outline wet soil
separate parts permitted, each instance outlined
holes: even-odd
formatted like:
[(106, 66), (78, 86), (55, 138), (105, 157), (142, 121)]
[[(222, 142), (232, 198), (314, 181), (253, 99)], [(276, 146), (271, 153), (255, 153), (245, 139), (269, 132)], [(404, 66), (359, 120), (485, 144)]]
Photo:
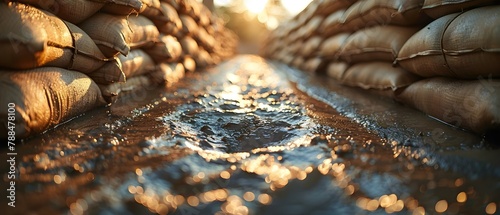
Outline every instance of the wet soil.
[[(179, 83), (164, 87), (133, 92), (123, 97), (114, 105), (93, 111), (17, 145), (16, 209), (8, 207), (6, 197), (0, 200), (0, 209), (10, 214), (245, 214), (384, 214), (388, 213), (413, 214), (471, 214), (500, 213), (500, 154), (498, 143), (459, 129), (441, 123), (415, 110), (403, 106), (387, 98), (356, 89), (341, 86), (325, 77), (309, 75), (281, 64), (267, 61), (259, 57), (247, 55), (237, 57), (214, 68), (190, 74)], [(8, 172), (8, 165), (2, 165), (2, 173)], [(0, 188), (5, 191), (8, 185), (3, 183)], [(2, 157), (7, 153), (6, 149), (2, 149)], [(2, 180), (8, 181), (5, 173)]]

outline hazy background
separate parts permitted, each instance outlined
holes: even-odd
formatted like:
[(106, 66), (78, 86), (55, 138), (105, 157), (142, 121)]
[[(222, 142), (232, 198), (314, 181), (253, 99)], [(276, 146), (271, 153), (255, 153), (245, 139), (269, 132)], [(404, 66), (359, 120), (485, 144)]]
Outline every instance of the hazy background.
[(261, 42), (264, 39), (268, 32), (276, 28), (280, 23), (293, 17), (305, 8), (312, 0), (197, 0), (202, 2), (220, 17), (224, 19), (227, 27), (235, 32), (240, 37), (240, 42), (239, 53), (250, 53), (254, 54), (258, 52)]

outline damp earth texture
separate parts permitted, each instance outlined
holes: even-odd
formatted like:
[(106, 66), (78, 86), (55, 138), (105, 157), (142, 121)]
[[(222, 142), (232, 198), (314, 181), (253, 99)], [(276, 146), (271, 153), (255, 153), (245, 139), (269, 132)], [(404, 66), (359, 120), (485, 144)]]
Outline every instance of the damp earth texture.
[[(129, 93), (112, 106), (95, 110), (34, 138), (25, 141), (17, 146), (16, 212), (20, 214), (251, 214), (440, 214), (498, 214), (500, 210), (500, 163), (498, 143), (438, 122), (419, 112), (401, 105), (391, 100), (333, 83), (325, 77), (309, 75), (284, 65), (246, 54), (207, 70), (189, 74), (181, 81), (170, 86)], [(2, 197), (0, 209), (9, 210), (6, 197)], [(8, 172), (8, 165), (2, 165), (3, 172)], [(0, 185), (5, 194), (7, 183)], [(1, 154), (6, 155), (5, 147)]]

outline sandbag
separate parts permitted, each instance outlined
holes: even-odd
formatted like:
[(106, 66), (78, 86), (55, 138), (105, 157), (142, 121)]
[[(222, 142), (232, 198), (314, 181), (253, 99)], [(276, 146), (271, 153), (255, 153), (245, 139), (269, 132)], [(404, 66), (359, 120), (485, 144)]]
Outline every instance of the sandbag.
[(154, 17), (163, 16), (163, 11), (161, 8), (161, 4), (160, 0), (141, 0), (143, 4), (143, 8), (141, 10), (140, 14), (148, 18)]
[(425, 0), (421, 10), (431, 17), (435, 19), (450, 14), (463, 11), (474, 7), (483, 6), (491, 4), (498, 3), (498, 0)]
[(144, 74), (150, 73), (156, 70), (156, 66), (153, 60), (147, 53), (140, 49), (135, 49), (130, 52), (127, 56), (119, 55), (118, 59), (121, 63), (123, 72), (127, 78), (138, 76)]
[(126, 81), (126, 77), (122, 70), (122, 66), (120, 60), (116, 59), (111, 60), (113, 61), (107, 62), (101, 67), (95, 71), (87, 74), (92, 80), (98, 84), (109, 84), (119, 82), (124, 82)]
[(389, 25), (384, 25), (382, 26), (376, 26), (360, 30), (354, 33), (347, 39), (339, 53), (340, 58), (346, 62), (353, 63), (371, 61), (382, 61), (393, 62), (396, 58), (400, 49), (411, 36), (419, 30), (419, 28), (395, 26)]
[(202, 4), (201, 4), (195, 0), (184, 0), (178, 2), (180, 6), (180, 11), (183, 13), (192, 17), (197, 21), (198, 21), (198, 18), (200, 15)]
[(298, 28), (304, 25), (315, 15), (316, 11), (321, 3), (323, 2), (321, 1), (312, 1), (309, 5), (300, 12), (294, 17), (292, 19), (294, 24), (291, 27), (290, 25), (290, 30), (293, 31), (294, 31)]
[(145, 75), (133, 77), (124, 82), (116, 83), (104, 85), (99, 85), (99, 88), (105, 101), (109, 104), (115, 103), (120, 96), (131, 92), (144, 91), (151, 88), (155, 86), (151, 79)]
[(366, 27), (389, 24), (396, 25), (405, 25), (405, 26), (418, 24), (426, 22), (428, 21), (424, 14), (420, 12), (423, 2), (423, 0), (386, 0), (382, 1), (376, 0), (360, 0), (348, 8), (344, 14), (342, 22), (344, 31), (355, 31)]
[(307, 23), (307, 24), (298, 29), (298, 38), (306, 39), (310, 37), (315, 34), (316, 34), (316, 31), (319, 27), (323, 21), (325, 19), (321, 16), (315, 16), (312, 18)]
[(311, 73), (315, 73), (320, 72), (318, 71), (322, 69), (322, 63), (323, 65), (324, 61), (322, 58), (318, 57), (314, 57), (304, 61), (304, 62), (299, 68), (307, 72)]
[(149, 48), (145, 48), (144, 50), (156, 63), (169, 62), (177, 61), (181, 56), (182, 54), (182, 47), (177, 38), (169, 35), (161, 35), (160, 37), (160, 41), (156, 43), (151, 47)]
[(471, 130), (479, 134), (494, 130), (495, 131), (500, 131), (500, 97), (498, 96), (500, 91), (500, 80), (489, 79), (475, 80), (461, 80), (439, 77), (423, 80), (415, 83), (409, 86), (398, 95), (397, 99), (404, 103), (416, 108), (436, 118), (455, 126)]
[(183, 35), (189, 35), (191, 36), (197, 34), (198, 30), (198, 25), (195, 20), (191, 17), (183, 14), (179, 16), (179, 17), (182, 23), (182, 31)]
[(183, 64), (179, 63), (162, 63), (158, 65), (158, 70), (150, 74), (149, 75), (153, 83), (160, 84), (165, 84), (170, 85), (177, 82), (182, 78), (183, 78), (185, 74), (185, 70)]
[(309, 57), (314, 53), (315, 53), (318, 48), (323, 41), (323, 38), (319, 36), (313, 36), (303, 43), (302, 49), (300, 49), (300, 54), (305, 57)]
[(78, 24), (98, 11), (105, 5), (106, 0), (102, 0), (98, 1), (96, 0), (92, 1), (88, 0), (52, 0), (48, 1), (36, 0), (17, 0), (17, 2), (28, 4), (47, 11), (52, 13), (62, 19), (70, 22), (74, 24)]
[(325, 37), (329, 37), (333, 35), (335, 35), (345, 30), (342, 27), (343, 15), (345, 12), (344, 8), (329, 15), (325, 18), (321, 24), (319, 29), (317, 30), (321, 36)]
[(350, 34), (346, 33), (341, 33), (324, 40), (320, 46), (318, 53), (318, 56), (324, 57), (326, 59), (333, 59), (331, 60), (338, 58), (338, 53), (343, 45), (344, 45), (345, 41), (349, 38)]
[(200, 26), (207, 27), (211, 25), (210, 17), (212, 17), (212, 12), (206, 7), (202, 7), (200, 13), (199, 22)]
[(402, 48), (396, 61), (403, 67), (415, 73), (425, 77), (443, 76), (470, 79), (475, 79), (481, 76), (500, 77), (500, 6), (489, 6), (471, 10), (460, 14), (453, 14), (442, 17), (436, 20), (410, 38)]
[(17, 138), (23, 138), (43, 131), (98, 106), (105, 104), (98, 86), (89, 78), (85, 75), (81, 73), (54, 67), (43, 67), (30, 70), (18, 71), (0, 71), (0, 90), (3, 94), (0, 98), (0, 105), (4, 107), (0, 111), (0, 138), (5, 139), (7, 134), (8, 107), (15, 106), (15, 133)]
[(161, 1), (166, 3), (167, 4), (171, 5), (176, 11), (180, 11), (181, 9), (180, 2), (183, 0), (161, 0)]
[(185, 72), (192, 72), (196, 71), (196, 63), (194, 59), (192, 57), (188, 56), (184, 56), (182, 63), (184, 68)]
[(195, 40), (203, 47), (208, 51), (212, 52), (217, 44), (217, 42), (214, 37), (215, 36), (210, 35), (204, 28), (199, 28), (196, 34), (193, 35)]
[(321, 15), (325, 16), (333, 13), (341, 9), (343, 9), (347, 8), (356, 2), (356, 0), (333, 0), (335, 1), (329, 0), (321, 0), (315, 12), (316, 15)]
[(96, 45), (92, 40), (84, 31), (72, 24), (64, 21), (49, 13), (35, 8), (31, 6), (18, 3), (11, 3), (7, 4), (0, 4), (0, 28), (4, 30), (0, 32), (0, 51), (3, 55), (0, 59), (0, 67), (14, 69), (29, 69), (44, 66), (51, 66), (65, 68), (80, 71), (84, 73), (88, 73), (93, 71), (102, 66), (106, 60), (104, 56)]
[(124, 16), (129, 15), (133, 13), (140, 13), (144, 11), (145, 7), (144, 8), (142, 1), (144, 0), (110, 0), (114, 2), (112, 3), (106, 4), (102, 9), (103, 12), (115, 15), (122, 15)]
[(157, 27), (160, 32), (167, 35), (176, 35), (183, 28), (182, 23), (176, 10), (174, 7), (164, 2), (161, 2), (161, 5), (162, 15), (154, 17), (150, 17), (151, 19)]
[(446, 29), (442, 39), (442, 47), (447, 64), (456, 77), (473, 79), (479, 76), (487, 76), (500, 77), (500, 5), (474, 9), (464, 13), (454, 19)]
[(394, 91), (402, 87), (405, 87), (421, 79), (421, 77), (406, 71), (399, 67), (393, 67), (390, 62), (369, 62), (365, 63), (360, 63), (352, 65), (346, 70), (341, 79), (341, 83), (350, 86), (359, 87), (365, 89), (387, 90), (388, 89)]
[(138, 16), (115, 16), (104, 13), (97, 13), (79, 25), (95, 42), (105, 56), (110, 57), (116, 56), (118, 53), (122, 53), (123, 55), (127, 55), (131, 48), (147, 47), (152, 45), (159, 39), (159, 32), (153, 22), (146, 18), (140, 15)]
[(395, 62), (405, 69), (418, 75), (423, 77), (446, 76), (452, 77), (455, 75), (447, 68), (441, 47), (441, 39), (447, 26), (449, 25), (458, 14), (450, 14), (434, 21), (410, 37), (400, 50)]
[(184, 55), (189, 55), (195, 58), (199, 53), (199, 48), (197, 43), (193, 38), (189, 36), (186, 36), (179, 40), (179, 41), (181, 44), (183, 51)]
[(346, 70), (348, 69), (349, 65), (347, 63), (339, 61), (333, 61), (335, 62), (330, 62), (327, 66), (326, 71), (326, 75), (338, 81), (341, 81), (343, 77)]
[(304, 59), (302, 56), (296, 56), (291, 63), (292, 66), (296, 68), (298, 68), (303, 65), (305, 60)]
[(200, 48), (199, 53), (194, 59), (198, 68), (202, 68), (213, 65), (214, 64), (211, 56), (210, 53), (203, 49), (201, 49)]

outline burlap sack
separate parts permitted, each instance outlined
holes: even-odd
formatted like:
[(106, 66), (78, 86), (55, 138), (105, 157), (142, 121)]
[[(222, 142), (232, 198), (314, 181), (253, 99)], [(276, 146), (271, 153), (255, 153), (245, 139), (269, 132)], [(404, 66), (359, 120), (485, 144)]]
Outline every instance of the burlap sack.
[(296, 41), (290, 44), (287, 45), (289, 46), (284, 47), (284, 51), (288, 53), (289, 54), (295, 54), (299, 52), (303, 45), (303, 42), (301, 41)]
[(183, 37), (181, 36), (187, 35), (191, 36), (197, 34), (198, 30), (198, 23), (190, 16), (182, 14), (179, 17), (182, 23), (182, 35), (177, 36), (179, 37)]
[(344, 14), (342, 22), (344, 31), (354, 31), (371, 26), (391, 24), (396, 25), (413, 25), (425, 22), (427, 21), (425, 15), (420, 12), (423, 2), (423, 0), (387, 0), (383, 1), (371, 0), (360, 0), (348, 8)]
[(87, 74), (92, 80), (98, 84), (109, 84), (119, 82), (124, 82), (126, 81), (126, 77), (122, 70), (122, 66), (120, 60), (116, 59), (113, 60), (109, 62), (107, 62), (101, 67), (95, 71)]
[(410, 38), (402, 48), (396, 61), (403, 67), (415, 73), (425, 77), (443, 76), (470, 79), (475, 79), (482, 76), (500, 77), (500, 39), (500, 27), (500, 6), (489, 6), (471, 10), (459, 15), (453, 14), (442, 17), (436, 20)]
[(320, 56), (326, 59), (328, 59), (333, 60), (338, 58), (338, 54), (347, 39), (349, 38), (350, 34), (348, 33), (341, 33), (324, 40), (320, 46), (318, 53), (318, 56)]
[(305, 57), (312, 57), (312, 56), (316, 51), (319, 47), (323, 41), (323, 38), (319, 36), (312, 36), (314, 37), (310, 37), (307, 41), (304, 42), (302, 47), (300, 50), (300, 54)]
[(164, 16), (163, 11), (161, 8), (161, 4), (160, 0), (141, 0), (143, 4), (143, 9), (141, 9), (142, 11), (140, 14), (151, 19), (152, 18), (160, 16)]
[(304, 62), (299, 68), (309, 73), (318, 73), (320, 69), (321, 71), (322, 69), (322, 65), (324, 62), (324, 60), (322, 58), (318, 57), (314, 57), (306, 60)]
[(104, 55), (108, 57), (112, 57), (120, 53), (127, 55), (131, 48), (136, 48), (152, 46), (159, 38), (159, 32), (155, 25), (148, 19), (142, 16), (115, 16), (103, 13), (97, 13), (79, 25), (94, 41), (98, 46)]
[(201, 8), (203, 5), (195, 0), (184, 0), (178, 2), (180, 6), (180, 9), (181, 13), (188, 15), (192, 17), (197, 21), (199, 20), (199, 17), (201, 12)]
[(98, 86), (101, 92), (103, 97), (108, 104), (115, 103), (119, 97), (130, 92), (134, 92), (142, 90), (143, 91), (155, 87), (155, 83), (151, 79), (145, 75), (133, 77), (124, 82), (116, 83), (105, 85), (100, 85)]
[(160, 37), (160, 41), (156, 43), (151, 47), (149, 48), (145, 48), (144, 51), (157, 63), (178, 61), (182, 54), (182, 47), (177, 38), (169, 35), (161, 35)]
[(303, 66), (305, 59), (304, 61), (304, 57), (300, 56), (296, 56), (293, 60), (290, 65), (296, 68), (299, 68), (302, 64)]
[(93, 71), (100, 67), (104, 64), (106, 59), (89, 36), (83, 31), (71, 23), (63, 21), (53, 15), (30, 6), (18, 3), (11, 3), (7, 4), (0, 4), (0, 28), (4, 30), (0, 32), (0, 51), (3, 55), (0, 59), (0, 67), (15, 69), (28, 69), (43, 66), (52, 66), (70, 69), (88, 73)]
[(326, 72), (327, 76), (332, 78), (338, 81), (341, 81), (343, 77), (346, 70), (348, 69), (349, 65), (347, 63), (339, 61), (335, 61), (329, 63), (326, 69)]
[(194, 59), (190, 56), (184, 56), (183, 59), (182, 63), (184, 68), (185, 72), (192, 72), (196, 71), (196, 63)]
[(341, 83), (350, 86), (359, 87), (365, 89), (387, 90), (388, 89), (394, 91), (402, 87), (405, 87), (421, 79), (421, 77), (417, 76), (412, 73), (408, 72), (403, 69), (399, 67), (393, 67), (390, 62), (368, 62), (366, 63), (360, 63), (352, 65), (346, 70), (341, 79)]
[(321, 3), (323, 2), (321, 1), (312, 1), (309, 5), (300, 12), (294, 17), (293, 16), (292, 20), (295, 24), (289, 29), (292, 31), (294, 31), (300, 27), (304, 25), (315, 15), (316, 11)]
[(19, 2), (35, 6), (36, 7), (47, 11), (52, 13), (62, 19), (68, 21), (72, 23), (77, 24), (94, 14), (102, 8), (105, 4), (106, 0), (96, 0), (92, 1), (86, 0), (52, 0), (48, 1), (38, 0), (16, 0)]
[(494, 130), (498, 132), (500, 129), (500, 97), (498, 96), (500, 92), (500, 81), (492, 79), (486, 80), (460, 80), (445, 78), (433, 78), (420, 81), (413, 84), (406, 88), (397, 98), (404, 103), (416, 108), (434, 117), (450, 124), (456, 126), (471, 130), (477, 133), (482, 134), (488, 131)]
[(486, 77), (487, 76), (500, 77), (500, 5), (479, 8), (468, 11), (455, 18), (446, 29), (442, 39), (442, 47), (447, 64), (457, 78), (469, 78), (474, 79), (480, 76)]
[(306, 39), (316, 34), (316, 31), (320, 26), (324, 19), (324, 17), (320, 16), (315, 16), (308, 21), (306, 25), (302, 26), (298, 31), (299, 32), (298, 36), (299, 37), (294, 40), (296, 40), (299, 38)]
[(213, 52), (216, 45), (217, 47), (217, 42), (214, 37), (215, 36), (213, 36), (207, 32), (204, 28), (199, 28), (196, 34), (194, 35), (193, 35), (195, 40), (205, 49), (210, 52)]
[[(15, 105), (15, 131), (16, 137), (21, 138), (41, 132), (93, 108), (105, 104), (98, 87), (92, 80), (82, 73), (72, 71), (59, 68), (47, 67), (15, 72), (3, 71), (0, 72), (0, 90), (3, 94), (0, 98), (0, 104), (4, 107), (0, 111), (0, 138), (5, 139), (7, 134), (8, 107)], [(14, 104), (9, 106), (10, 103)]]
[(180, 11), (181, 9), (180, 2), (183, 0), (161, 0), (161, 1), (166, 3), (167, 4), (171, 5), (176, 11)]
[(145, 74), (150, 73), (156, 70), (156, 66), (153, 60), (147, 53), (140, 49), (135, 49), (130, 52), (127, 56), (119, 55), (118, 58), (122, 65), (122, 70), (126, 77), (129, 78)]
[(329, 0), (320, 0), (320, 2), (315, 12), (316, 15), (320, 15), (327, 16), (338, 11), (338, 10), (347, 8), (356, 2), (356, 0), (333, 0), (335, 1)]
[(319, 34), (324, 37), (329, 37), (337, 34), (343, 31), (344, 31), (342, 22), (345, 11), (344, 9), (341, 9), (327, 16), (323, 21), (318, 30)]
[(206, 7), (202, 7), (200, 13), (199, 22), (200, 26), (206, 27), (210, 26), (211, 23), (210, 18), (212, 15), (211, 10)]
[(496, 3), (498, 4), (498, 0), (425, 0), (423, 6), (421, 10), (431, 17), (435, 19), (450, 14), (463, 11), (474, 7), (483, 6)]
[(150, 74), (149, 75), (153, 83), (160, 84), (165, 84), (169, 85), (177, 82), (182, 78), (183, 78), (185, 74), (185, 70), (183, 64), (179, 63), (162, 63), (158, 65), (158, 70)]
[(197, 57), (195, 60), (198, 68), (202, 68), (214, 65), (214, 62), (212, 57), (210, 53), (207, 51), (203, 49), (200, 49)]
[[(285, 53), (281, 56), (281, 58), (282, 56), (281, 61), (286, 64), (291, 64), (291, 63), (294, 59), (294, 55), (288, 53)], [(304, 70), (304, 68), (303, 67), (299, 67), (299, 68)]]
[(434, 21), (416, 33), (411, 37), (408, 40), (403, 46), (398, 54), (396, 61), (401, 67), (422, 77), (447, 76), (454, 77), (453, 73), (447, 68), (445, 58), (444, 58), (441, 46), (441, 39), (447, 27), (458, 14), (450, 14)]
[(102, 9), (103, 12), (116, 15), (122, 15), (124, 16), (129, 15), (133, 13), (139, 13), (143, 12), (146, 7), (144, 7), (142, 1), (144, 0), (109, 0), (113, 2), (113, 3), (106, 4)]
[(150, 17), (151, 19), (157, 27), (160, 32), (167, 35), (176, 35), (183, 28), (182, 23), (180, 19), (176, 9), (169, 4), (165, 3), (166, 2), (161, 2), (162, 16)]
[(193, 38), (189, 36), (186, 36), (179, 40), (179, 41), (181, 44), (184, 55), (189, 55), (193, 57), (194, 58), (196, 58), (199, 53), (199, 48), (197, 43)]
[(341, 59), (349, 63), (353, 63), (371, 61), (382, 61), (393, 62), (396, 58), (401, 48), (408, 39), (419, 30), (419, 28), (388, 25), (381, 26), (376, 26), (360, 30), (354, 33), (346, 40), (339, 53)]

